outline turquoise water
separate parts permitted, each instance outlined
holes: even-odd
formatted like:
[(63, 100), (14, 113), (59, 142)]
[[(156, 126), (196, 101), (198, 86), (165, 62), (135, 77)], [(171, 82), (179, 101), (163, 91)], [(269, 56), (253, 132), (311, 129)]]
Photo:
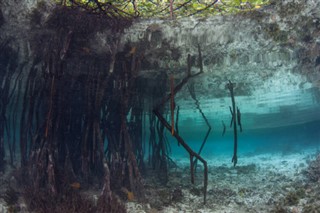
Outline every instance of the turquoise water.
[[(296, 125), (282, 127), (262, 129), (253, 129), (245, 130), (245, 126), (243, 132), (238, 134), (238, 162), (241, 163), (241, 158), (248, 156), (263, 154), (281, 153), (283, 155), (295, 153), (302, 153), (306, 150), (313, 149), (315, 150), (320, 149), (320, 121), (312, 122)], [(201, 157), (202, 156), (206, 159), (230, 155), (230, 165), (233, 152), (233, 132), (230, 128), (223, 137), (222, 134), (222, 127), (217, 130), (213, 129), (202, 151)], [(198, 129), (192, 133), (184, 132), (182, 127), (180, 127), (180, 134), (194, 151), (198, 152), (203, 141), (207, 129)], [(168, 131), (167, 136), (170, 142), (172, 155), (176, 158), (187, 158), (189, 157), (187, 153), (181, 146), (177, 146), (177, 142)]]

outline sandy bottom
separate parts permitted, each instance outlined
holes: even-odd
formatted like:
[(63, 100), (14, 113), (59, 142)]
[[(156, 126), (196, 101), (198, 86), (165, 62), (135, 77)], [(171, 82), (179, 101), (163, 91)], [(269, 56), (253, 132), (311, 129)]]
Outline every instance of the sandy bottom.
[(188, 213), (229, 213), (272, 212), (279, 213), (290, 212), (294, 213), (303, 212), (320, 212), (320, 183), (310, 183), (306, 177), (305, 172), (310, 161), (315, 159), (317, 150), (306, 150), (300, 153), (293, 153), (285, 155), (281, 154), (264, 154), (252, 156), (239, 156), (237, 166), (233, 167), (230, 156), (222, 156), (207, 160), (209, 169), (207, 196), (206, 205), (203, 201), (203, 170), (200, 163), (197, 170), (195, 185), (191, 184), (189, 163), (189, 159), (173, 159), (176, 163), (178, 167), (170, 169), (168, 180), (166, 186), (159, 184), (159, 177), (150, 177), (146, 179), (146, 187), (148, 203), (144, 204), (135, 202), (131, 202), (127, 203), (127, 208), (129, 213)]
[[(236, 167), (233, 167), (230, 156), (216, 156), (211, 159), (207, 159), (209, 172), (206, 204), (204, 204), (203, 189), (203, 168), (201, 164), (198, 165), (195, 177), (195, 184), (191, 184), (189, 159), (172, 159), (175, 163), (169, 170), (169, 174), (167, 178), (154, 171), (148, 171), (145, 178), (145, 184), (146, 202), (140, 202), (134, 201), (125, 203), (129, 213), (243, 213), (249, 213), (253, 212), (258, 213), (270, 212), (279, 213), (320, 213), (320, 182), (313, 183), (309, 181), (305, 174), (309, 162), (314, 160), (319, 152), (315, 148), (298, 153), (284, 154), (280, 153), (242, 156), (238, 156), (238, 163)], [(9, 212), (0, 198), (0, 213), (4, 213)], [(5, 174), (1, 174), (1, 180), (6, 179)], [(27, 212), (25, 209), (20, 212)]]

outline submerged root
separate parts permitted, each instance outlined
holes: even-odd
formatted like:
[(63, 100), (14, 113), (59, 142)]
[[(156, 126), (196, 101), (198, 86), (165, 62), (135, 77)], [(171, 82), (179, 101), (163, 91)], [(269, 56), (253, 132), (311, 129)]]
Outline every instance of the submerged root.
[(120, 199), (118, 199), (116, 195), (112, 194), (111, 198), (106, 200), (102, 196), (97, 200), (94, 195), (91, 196), (85, 195), (80, 191), (76, 189), (71, 188), (61, 195), (56, 196), (47, 192), (46, 190), (42, 189), (39, 190), (32, 187), (26, 187), (23, 192), (23, 196), (29, 211), (33, 212), (46, 213), (56, 213), (60, 212), (77, 213), (101, 213), (105, 212), (112, 213), (125, 213), (126, 210)]
[(7, 207), (13, 206), (16, 205), (16, 204), (18, 200), (18, 192), (11, 187), (9, 185), (8, 189), (7, 189), (2, 197), (2, 198), (4, 201)]

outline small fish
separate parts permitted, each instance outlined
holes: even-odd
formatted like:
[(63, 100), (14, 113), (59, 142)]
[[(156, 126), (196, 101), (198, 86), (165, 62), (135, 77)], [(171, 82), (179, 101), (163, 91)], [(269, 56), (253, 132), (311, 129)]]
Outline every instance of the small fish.
[(127, 197), (128, 201), (133, 201), (134, 200), (134, 196), (133, 192), (128, 191), (127, 193)]
[(135, 55), (137, 51), (137, 47), (131, 47), (130, 51), (125, 54), (125, 57), (129, 57)]
[(222, 121), (223, 129), (222, 135), (223, 137), (226, 131), (226, 126), (224, 122), (225, 121)]
[(127, 195), (128, 202), (129, 201), (133, 201), (134, 200), (134, 196), (133, 192), (130, 191), (126, 188), (122, 187), (121, 190), (121, 191)]
[(75, 183), (71, 183), (70, 186), (72, 188), (77, 190), (80, 189), (81, 185), (79, 182), (73, 182)]
[(86, 54), (90, 54), (91, 53), (91, 49), (87, 47), (83, 47), (82, 46), (81, 51)]
[(129, 53), (131, 55), (135, 54), (137, 49), (136, 47), (132, 47)]

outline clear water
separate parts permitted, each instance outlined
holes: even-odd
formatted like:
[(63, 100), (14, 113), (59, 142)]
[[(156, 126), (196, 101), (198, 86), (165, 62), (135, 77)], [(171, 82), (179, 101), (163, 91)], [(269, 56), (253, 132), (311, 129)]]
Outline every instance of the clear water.
[[(316, 153), (320, 150), (320, 93), (318, 88), (312, 87), (299, 89), (296, 85), (281, 87), (279, 82), (274, 84), (267, 84), (264, 89), (258, 88), (252, 94), (247, 96), (239, 95), (235, 92), (236, 105), (240, 108), (243, 131), (238, 133), (238, 147), (237, 151), (239, 167), (254, 164), (259, 167), (261, 162), (252, 157), (266, 154), (270, 158), (285, 159), (287, 155), (297, 154), (306, 156)], [(231, 117), (229, 109), (231, 102), (228, 92), (225, 96), (218, 98), (203, 92), (196, 86), (195, 91), (199, 99), (200, 107), (213, 128), (200, 155), (208, 162), (209, 169), (215, 166), (223, 166), (227, 168), (227, 172), (220, 174), (232, 179), (225, 183), (221, 180), (209, 179), (209, 190), (216, 186), (214, 181), (222, 185), (231, 184), (229, 190), (235, 190), (233, 184), (238, 183), (238, 176), (233, 178), (233, 165), (231, 160), (234, 152), (234, 139), (233, 129), (229, 127)], [(208, 128), (193, 100), (184, 88), (175, 97), (176, 104), (180, 107), (179, 122), (179, 134), (195, 153), (199, 151)], [(23, 93), (24, 89), (20, 89), (20, 102), (11, 101), (6, 113), (10, 121), (9, 133), (4, 135), (6, 150), (6, 161), (9, 162), (8, 134), (11, 139), (16, 138), (16, 158), (14, 164), (19, 165), (20, 142), (20, 129), (25, 127), (20, 125), (20, 117), (22, 113)], [(80, 110), (87, 107), (87, 99), (82, 95), (78, 100), (73, 93), (72, 89), (79, 93), (80, 89), (68, 86), (68, 82), (76, 83), (67, 77), (63, 79), (67, 90), (61, 92), (59, 99), (55, 99), (62, 112), (65, 106), (59, 104), (62, 100), (71, 106), (66, 106), (72, 116), (81, 118), (78, 124), (84, 125), (84, 120), (92, 114)], [(83, 141), (83, 132), (73, 132), (73, 134), (64, 130), (69, 128), (68, 124), (73, 122), (66, 123), (60, 122), (61, 128), (58, 128), (57, 135), (65, 142), (57, 141), (63, 147), (64, 143), (77, 142), (69, 145), (79, 153), (75, 165), (82, 160), (80, 145)], [(43, 87), (47, 89), (45, 97), (47, 100), (38, 99), (39, 102), (43, 101), (43, 109), (33, 114), (32, 122), (35, 127), (38, 123), (39, 129), (30, 129), (35, 135), (29, 135), (29, 143), (37, 133), (43, 135), (48, 114), (48, 106), (50, 102), (50, 87)], [(168, 140), (169, 151), (168, 156), (180, 165), (189, 164), (189, 156), (186, 151), (166, 129), (165, 134)], [(149, 133), (148, 118), (143, 124), (144, 128), (143, 137), (145, 160), (148, 160)], [(169, 106), (165, 105), (166, 120), (170, 123)], [(249, 188), (260, 187), (265, 182), (250, 184)], [(190, 180), (190, 169), (184, 172), (186, 177), (182, 180)], [(203, 188), (203, 179), (198, 179), (196, 187)], [(197, 203), (203, 203), (202, 192), (197, 198)], [(119, 114), (113, 116), (114, 122), (121, 120)], [(153, 78), (154, 87), (168, 82), (155, 82)], [(112, 101), (108, 107), (118, 107)], [(223, 121), (226, 126), (226, 131), (223, 136)], [(204, 77), (193, 80), (201, 83)], [(36, 116), (40, 116), (40, 125), (36, 120)], [(105, 149), (110, 142), (105, 139)], [(154, 103), (146, 103), (147, 106), (152, 107)], [(174, 176), (170, 176), (172, 171), (169, 171), (169, 177), (174, 180)], [(107, 96), (114, 95), (106, 90)], [(289, 168), (294, 173), (293, 167), (287, 167), (287, 173)], [(275, 162), (267, 161), (270, 166)], [(246, 174), (239, 177), (246, 179)], [(211, 74), (204, 73), (205, 78)], [(86, 87), (85, 80), (81, 86)], [(85, 131), (84, 127), (76, 129)], [(215, 173), (214, 168), (208, 172)], [(256, 174), (264, 177), (264, 173)], [(215, 199), (213, 195), (207, 199)], [(76, 170), (80, 173), (81, 167)], [(51, 84), (49, 80), (45, 85)], [(264, 189), (260, 188), (259, 194)], [(143, 88), (144, 84), (138, 85)], [(146, 107), (145, 111), (151, 110)], [(92, 142), (90, 137), (87, 141)], [(64, 157), (65, 153), (59, 154)], [(61, 117), (65, 118), (63, 112)], [(61, 86), (61, 81), (57, 89)], [(39, 90), (34, 91), (39, 94)], [(76, 110), (80, 111), (79, 115)]]
[[(241, 160), (249, 156), (263, 154), (282, 154), (284, 155), (296, 153), (303, 153), (312, 150), (320, 150), (320, 133), (319, 129), (320, 125), (320, 121), (311, 122), (283, 127), (243, 130), (243, 132), (238, 134), (238, 162), (241, 166)], [(217, 158), (230, 156), (230, 166), (233, 153), (233, 132), (229, 129), (223, 137), (222, 134), (222, 126), (219, 130), (214, 129), (210, 134), (201, 154), (205, 159)], [(200, 148), (207, 130), (208, 129), (202, 125), (199, 129), (197, 125), (194, 125), (195, 131), (191, 132), (185, 131), (180, 126), (180, 134), (190, 146), (197, 152)], [(177, 146), (177, 143), (168, 132), (168, 139), (170, 140), (172, 155), (176, 158), (187, 158), (189, 157), (185, 150), (181, 146)]]
[[(251, 96), (235, 96), (236, 104), (241, 109), (241, 121), (243, 129), (242, 133), (238, 132), (238, 157), (240, 165), (242, 157), (253, 155), (279, 153), (284, 154), (301, 153), (312, 150), (315, 152), (320, 148), (320, 92), (318, 88), (300, 89), (293, 87), (286, 87), (279, 91), (274, 84), (269, 91), (257, 92)], [(207, 118), (212, 128), (201, 154), (205, 159), (210, 159), (220, 156), (230, 156), (230, 164), (233, 153), (233, 128), (230, 128), (231, 115), (229, 109), (231, 102), (231, 97), (217, 98), (206, 98), (203, 93), (200, 99), (200, 107)], [(179, 116), (179, 134), (190, 146), (196, 152), (198, 152), (206, 134), (208, 127), (196, 106), (194, 101), (190, 97), (183, 99), (177, 93), (177, 102), (180, 107)], [(188, 153), (180, 146), (178, 146), (176, 141), (168, 131), (167, 136), (171, 145), (172, 156), (176, 158), (189, 158)], [(223, 137), (223, 126), (222, 121), (226, 126), (226, 132)]]

